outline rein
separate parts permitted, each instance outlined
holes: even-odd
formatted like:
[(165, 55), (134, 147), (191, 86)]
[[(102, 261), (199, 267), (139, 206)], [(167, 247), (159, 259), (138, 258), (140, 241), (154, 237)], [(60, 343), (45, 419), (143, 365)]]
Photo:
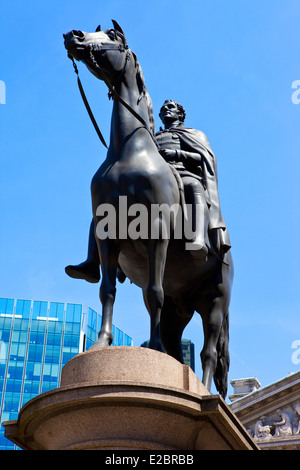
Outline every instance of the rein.
[[(112, 85), (105, 74), (96, 61), (93, 55), (91, 46), (89, 51), (91, 60), (93, 64), (98, 70), (103, 80), (107, 86), (109, 90), (109, 98), (111, 97), (121, 103), (126, 109), (130, 111), (133, 116), (138, 120), (149, 133), (158, 149), (159, 146), (153, 134), (145, 121), (127, 102), (123, 100), (117, 92), (114, 85)], [(98, 136), (103, 145), (108, 148), (104, 138), (100, 130), (92, 112), (85, 94), (83, 88), (81, 81), (80, 81), (78, 69), (73, 57), (68, 53), (68, 58), (72, 59), (74, 70), (77, 76), (77, 81), (80, 93), (88, 113)], [(100, 48), (101, 51), (113, 50), (123, 52), (127, 51), (124, 64), (123, 69), (120, 73), (115, 82), (116, 83), (121, 79), (125, 72), (128, 60), (129, 60), (128, 45), (118, 45), (109, 44), (104, 48)]]
[(77, 82), (80, 92), (82, 98), (88, 113), (93, 124), (97, 134), (100, 140), (105, 147), (108, 148), (108, 147), (102, 134), (99, 128), (92, 112), (85, 94), (82, 85), (79, 75), (78, 69), (73, 57), (69, 54), (68, 53), (68, 57), (72, 60), (74, 68), (74, 70), (77, 76)]

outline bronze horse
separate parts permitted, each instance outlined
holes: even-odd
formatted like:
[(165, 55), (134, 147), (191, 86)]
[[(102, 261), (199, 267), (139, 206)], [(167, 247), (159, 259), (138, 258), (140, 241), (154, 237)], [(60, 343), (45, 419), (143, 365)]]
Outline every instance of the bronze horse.
[[(200, 266), (193, 261), (182, 240), (175, 240), (172, 236), (176, 222), (171, 218), (170, 237), (147, 237), (134, 239), (123, 237), (99, 238), (95, 233), (102, 273), (100, 296), (102, 307), (102, 323), (98, 339), (91, 347), (105, 347), (111, 345), (113, 308), (116, 292), (116, 278), (118, 266), (131, 281), (141, 288), (151, 322), (149, 347), (156, 350), (164, 350), (182, 363), (181, 337), (184, 329), (196, 311), (203, 317), (204, 343), (201, 355), (203, 374), (202, 381), (209, 391), (213, 377), (219, 394), (225, 397), (227, 392), (227, 377), (229, 365), (228, 343), (229, 331), (228, 311), (233, 274), (233, 265), (230, 250), (226, 253), (223, 261), (210, 250), (206, 263)], [(103, 31), (98, 28), (93, 34), (75, 30), (64, 35), (66, 48), (70, 56), (83, 62), (97, 78), (109, 84), (113, 100), (110, 141), (106, 158), (92, 179), (91, 190), (94, 227), (102, 220), (97, 209), (105, 204), (113, 205), (116, 211), (116, 233), (125, 228), (118, 225), (120, 196), (126, 196), (128, 205), (141, 204), (150, 211), (154, 204), (180, 205), (181, 199), (178, 183), (169, 165), (160, 155), (154, 137), (155, 127), (151, 100), (146, 88), (142, 71), (135, 54), (129, 49), (123, 30), (114, 20), (114, 28)], [(150, 223), (162, 230), (163, 221), (161, 215)]]

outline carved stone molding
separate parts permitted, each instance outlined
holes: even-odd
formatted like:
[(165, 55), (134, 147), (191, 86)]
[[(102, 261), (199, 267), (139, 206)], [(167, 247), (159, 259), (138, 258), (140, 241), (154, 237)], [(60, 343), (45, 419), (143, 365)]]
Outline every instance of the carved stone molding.
[(300, 372), (288, 376), (281, 380), (268, 386), (258, 390), (232, 403), (230, 406), (260, 448), (269, 449), (300, 449)]

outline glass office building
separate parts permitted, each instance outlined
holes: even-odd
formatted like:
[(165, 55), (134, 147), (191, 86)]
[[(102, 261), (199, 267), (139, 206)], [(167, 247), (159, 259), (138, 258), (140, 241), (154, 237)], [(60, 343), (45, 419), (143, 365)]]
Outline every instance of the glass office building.
[[(0, 298), (0, 419), (1, 423), (0, 436), (0, 450), (11, 450), (15, 448), (14, 444), (4, 437), (3, 421), (17, 419), (19, 411), (26, 402), (41, 393), (59, 387), (62, 367), (75, 355), (88, 349), (91, 344), (97, 339), (101, 324), (101, 315), (90, 308), (84, 308), (81, 304), (77, 304), (31, 300)], [(114, 337), (113, 345), (119, 345), (132, 346), (132, 339), (114, 325), (113, 329)]]
[(183, 359), (185, 364), (189, 365), (194, 372), (195, 372), (195, 357), (194, 344), (189, 340), (182, 339), (182, 345)]

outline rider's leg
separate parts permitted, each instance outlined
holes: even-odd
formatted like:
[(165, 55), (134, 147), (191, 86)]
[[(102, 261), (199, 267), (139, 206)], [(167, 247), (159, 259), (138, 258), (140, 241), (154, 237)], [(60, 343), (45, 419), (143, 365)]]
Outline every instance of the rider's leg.
[(83, 262), (78, 265), (70, 265), (65, 268), (65, 271), (70, 277), (80, 279), (84, 279), (89, 282), (94, 283), (99, 282), (100, 278), (100, 271), (99, 267), (100, 263), (98, 249), (97, 244), (95, 239), (94, 226), (94, 221), (92, 220), (90, 227), (88, 246), (88, 252), (87, 259)]
[[(83, 279), (87, 281), (92, 283), (96, 283), (100, 281), (100, 267), (99, 269), (100, 262), (97, 244), (96, 242), (94, 230), (94, 221), (92, 220), (90, 227), (88, 246), (88, 252), (87, 259), (83, 262), (77, 265), (70, 265), (65, 268), (65, 271), (70, 277), (78, 279)], [(118, 266), (117, 273), (118, 282), (122, 283), (126, 280), (126, 276)]]
[(203, 187), (200, 181), (192, 177), (187, 176), (182, 178), (185, 190), (186, 202), (191, 205), (191, 210), (188, 211), (189, 215), (189, 226), (191, 234), (193, 234), (194, 238), (191, 242), (186, 244), (186, 248), (190, 250), (192, 255), (197, 259), (205, 261), (208, 251), (207, 244), (208, 246), (208, 225), (209, 219), (208, 208), (204, 193)]

